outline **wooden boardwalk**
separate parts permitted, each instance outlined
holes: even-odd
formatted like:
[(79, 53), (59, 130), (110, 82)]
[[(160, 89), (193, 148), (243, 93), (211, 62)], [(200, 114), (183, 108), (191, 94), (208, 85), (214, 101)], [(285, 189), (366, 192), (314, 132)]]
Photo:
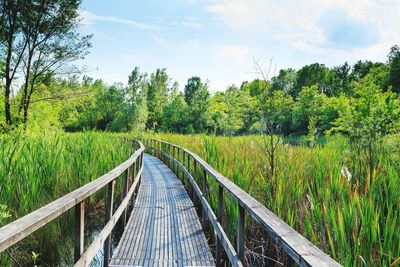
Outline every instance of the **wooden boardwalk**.
[(119, 243), (111, 259), (110, 266), (193, 266), (216, 266), (194, 206), (181, 182), (169, 168), (158, 159), (152, 156), (144, 155), (144, 172), (137, 199), (130, 218)]
[[(199, 156), (184, 148), (164, 141), (151, 139), (142, 139), (143, 143), (137, 139), (132, 142), (135, 150), (128, 159), (112, 170), (89, 183), (0, 228), (0, 254), (68, 211), (74, 209), (75, 224), (74, 267), (88, 267), (99, 251), (103, 251), (103, 266), (125, 267), (148, 266), (219, 266), (224, 252), (231, 266), (242, 267), (245, 261), (246, 239), (246, 214), (252, 218), (284, 251), (298, 266), (342, 266), (288, 225), (255, 199), (217, 171)], [(106, 189), (105, 201), (106, 223), (89, 246), (85, 247), (85, 233), (86, 203), (90, 197), (102, 189)], [(168, 167), (155, 157), (144, 154), (145, 148), (148, 153), (159, 156), (165, 161), (171, 161), (179, 168), (202, 207), (202, 220), (207, 221), (215, 233), (215, 260), (214, 260), (194, 206), (181, 182)], [(111, 234), (118, 221), (126, 222), (126, 213), (137, 189), (139, 192), (134, 207), (121, 239), (110, 262), (111, 248)], [(225, 194), (237, 202), (237, 218), (224, 218), (224, 202)], [(215, 211), (209, 206), (207, 194), (202, 193), (208, 191), (208, 179), (211, 179), (218, 184), (218, 192), (214, 192), (218, 206)], [(224, 220), (237, 220), (236, 249), (224, 231)], [(123, 187), (122, 193), (123, 199), (117, 207), (113, 207), (115, 183), (122, 183)], [(201, 186), (197, 184), (193, 176), (203, 173)], [(264, 266), (268, 262), (260, 261), (256, 266)]]

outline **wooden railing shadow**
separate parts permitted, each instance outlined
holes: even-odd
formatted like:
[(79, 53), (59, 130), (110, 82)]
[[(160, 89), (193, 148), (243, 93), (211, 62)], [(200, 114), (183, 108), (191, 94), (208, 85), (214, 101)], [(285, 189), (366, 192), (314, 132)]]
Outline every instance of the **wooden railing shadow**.
[[(75, 266), (88, 266), (99, 250), (104, 244), (104, 265), (108, 267), (111, 251), (111, 233), (118, 221), (121, 220), (123, 229), (127, 221), (127, 212), (128, 204), (133, 203), (139, 187), (143, 170), (143, 163), (144, 145), (139, 141), (134, 141), (136, 149), (129, 159), (106, 174), (33, 212), (15, 221), (0, 228), (0, 253), (49, 223), (74, 207), (75, 221), (75, 235), (74, 258)], [(106, 212), (106, 224), (86, 250), (84, 250), (85, 200), (104, 187), (107, 187), (107, 192), (105, 200)], [(113, 214), (114, 193), (116, 180), (123, 174), (123, 190), (122, 192), (123, 200)]]
[[(216, 265), (221, 267), (223, 249), (227, 256), (229, 261), (232, 266), (242, 266), (245, 261), (245, 219), (246, 214), (259, 224), (262, 228), (284, 251), (294, 262), (301, 266), (342, 266), (314, 245), (255, 199), (217, 171), (200, 157), (194, 153), (182, 147), (164, 141), (151, 139), (142, 139), (148, 153), (158, 157), (172, 169), (179, 178), (183, 172), (183, 182), (186, 183), (185, 179), (190, 183), (193, 201), (201, 203), (202, 209), (201, 219), (204, 226), (207, 219), (213, 228), (216, 239), (215, 248)], [(224, 194), (227, 194), (237, 201), (237, 210), (238, 216), (237, 221), (236, 246), (234, 247), (225, 231), (223, 227), (224, 201)], [(207, 176), (214, 180), (218, 185), (217, 210), (215, 214), (206, 197), (208, 188)], [(199, 186), (196, 180), (201, 181)]]

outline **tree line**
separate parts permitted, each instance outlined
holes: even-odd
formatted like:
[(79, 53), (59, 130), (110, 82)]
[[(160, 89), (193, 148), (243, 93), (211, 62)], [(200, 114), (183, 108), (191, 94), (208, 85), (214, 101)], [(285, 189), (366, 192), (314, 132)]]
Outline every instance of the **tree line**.
[[(49, 121), (50, 125), (56, 126), (68, 131), (81, 131), (87, 129), (120, 132), (147, 130), (189, 134), (196, 133), (205, 133), (221, 135), (233, 135), (259, 133), (266, 129), (266, 120), (274, 134), (286, 135), (323, 134), (334, 132), (342, 132), (353, 135), (369, 135), (379, 132), (388, 133), (397, 129), (399, 111), (400, 73), (400, 50), (397, 45), (390, 49), (387, 63), (360, 61), (351, 66), (347, 63), (336, 67), (330, 68), (318, 63), (307, 65), (298, 70), (290, 69), (283, 69), (269, 80), (261, 77), (249, 82), (244, 82), (239, 86), (231, 85), (224, 91), (210, 93), (207, 82), (196, 76), (189, 78), (182, 91), (167, 73), (166, 69), (158, 69), (149, 75), (136, 67), (130, 74), (127, 85), (117, 84), (109, 86), (100, 80), (94, 80), (86, 76), (80, 81), (76, 75), (66, 79), (50, 73), (34, 81), (35, 97), (30, 100), (38, 108), (32, 110), (31, 123)], [(14, 110), (17, 114), (26, 96), (25, 83), (12, 100), (15, 104)], [(5, 102), (3, 98), (3, 112), (7, 114)], [(4, 126), (7, 122), (7, 117), (2, 114)], [(369, 124), (368, 129), (361, 130), (361, 126)], [(369, 134), (369, 129), (376, 129)]]

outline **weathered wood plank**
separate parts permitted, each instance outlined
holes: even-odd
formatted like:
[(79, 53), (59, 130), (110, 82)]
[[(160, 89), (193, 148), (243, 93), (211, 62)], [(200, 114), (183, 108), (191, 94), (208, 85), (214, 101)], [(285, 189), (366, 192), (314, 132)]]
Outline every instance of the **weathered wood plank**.
[[(216, 232), (217, 236), (221, 241), (222, 246), (226, 252), (232, 266), (243, 266), (232, 244), (223, 229), (221, 225), (208, 202), (195, 181), (194, 178), (183, 165), (179, 161), (177, 163), (185, 174), (194, 191), (197, 195), (203, 207), (207, 214), (207, 216), (213, 227), (215, 232)], [(171, 160), (176, 160), (166, 153), (162, 151), (161, 152), (163, 155)]]
[[(107, 189), (106, 202), (105, 200), (106, 207), (105, 224), (107, 224), (112, 217), (113, 213), (114, 192), (115, 186), (115, 180), (112, 180), (108, 185)], [(108, 267), (109, 262), (111, 254), (111, 231), (107, 237), (104, 243), (104, 248), (103, 252), (104, 256), (104, 267)]]
[[(110, 266), (134, 265), (147, 266), (214, 266), (214, 261), (194, 206), (190, 199), (181, 182), (176, 176), (173, 171), (159, 160), (151, 156), (144, 156), (144, 170), (143, 179), (136, 202), (122, 237), (111, 259)], [(172, 167), (177, 163), (175, 161), (166, 157)]]
[(82, 201), (75, 206), (75, 237), (74, 258), (74, 262), (78, 261), (82, 254), (83, 254), (84, 246), (84, 225), (85, 205), (85, 201)]
[[(223, 223), (222, 218), (223, 220), (224, 207), (223, 188), (221, 185), (218, 185), (218, 202), (217, 215), (217, 219), (221, 224)], [(222, 266), (222, 246), (221, 241), (217, 234), (216, 235), (216, 266)]]
[(243, 207), (239, 204), (238, 205), (238, 215), (237, 242), (237, 250), (239, 257), (243, 263), (244, 260), (245, 250), (245, 212)]
[[(138, 184), (138, 180), (136, 180), (130, 189), (127, 195), (121, 203), (118, 208), (99, 234), (96, 237), (89, 247), (81, 257), (75, 264), (74, 267), (88, 266), (107, 238), (110, 234), (114, 227), (116, 225), (124, 210), (126, 208), (135, 189)], [(143, 167), (139, 171), (139, 175), (143, 171)]]

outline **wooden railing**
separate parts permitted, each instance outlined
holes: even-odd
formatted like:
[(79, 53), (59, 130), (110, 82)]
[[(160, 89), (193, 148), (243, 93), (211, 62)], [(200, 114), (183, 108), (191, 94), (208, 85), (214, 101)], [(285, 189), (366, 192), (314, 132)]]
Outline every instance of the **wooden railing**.
[[(137, 149), (129, 159), (108, 173), (60, 198), (33, 212), (1, 228), (0, 229), (0, 253), (47, 224), (73, 207), (75, 210), (75, 246), (74, 250), (75, 266), (88, 266), (103, 244), (104, 246), (104, 265), (108, 267), (111, 251), (111, 232), (121, 217), (123, 228), (127, 221), (127, 209), (130, 202), (134, 202), (135, 195), (139, 187), (143, 170), (143, 159), (144, 147), (141, 142), (135, 141)], [(107, 192), (105, 201), (106, 211), (106, 224), (90, 245), (86, 251), (84, 251), (84, 242), (85, 200), (107, 185)], [(116, 180), (123, 173), (123, 200), (113, 214), (114, 191)]]
[[(222, 248), (224, 250), (232, 266), (243, 266), (245, 254), (245, 215), (246, 213), (262, 227), (270, 237), (272, 237), (293, 260), (300, 266), (342, 266), (335, 261), (288, 225), (286, 223), (231, 181), (218, 172), (196, 154), (184, 148), (164, 141), (151, 139), (143, 139), (146, 149), (169, 165), (178, 175), (178, 168), (183, 172), (187, 180), (189, 180), (196, 198), (201, 203), (203, 211), (201, 216), (203, 223), (208, 218), (213, 228), (216, 238), (216, 265), (221, 267)], [(236, 200), (238, 212), (236, 243), (236, 250), (230, 241), (222, 226), (222, 219), (224, 210), (224, 196), (225, 192)], [(216, 215), (207, 200), (206, 195), (208, 185), (207, 182), (207, 175), (213, 179), (218, 185), (218, 202)], [(196, 182), (196, 177), (201, 177), (197, 175), (202, 175), (202, 189)], [(198, 169), (203, 170), (202, 172), (198, 173)]]

